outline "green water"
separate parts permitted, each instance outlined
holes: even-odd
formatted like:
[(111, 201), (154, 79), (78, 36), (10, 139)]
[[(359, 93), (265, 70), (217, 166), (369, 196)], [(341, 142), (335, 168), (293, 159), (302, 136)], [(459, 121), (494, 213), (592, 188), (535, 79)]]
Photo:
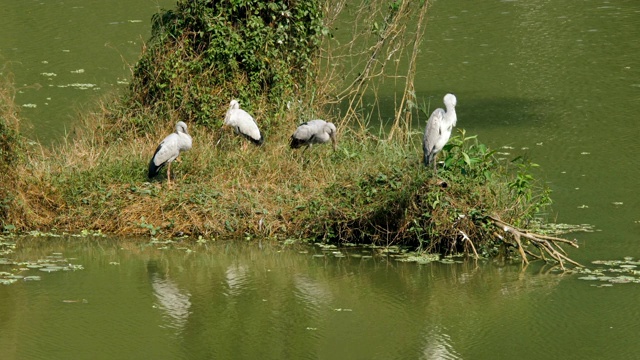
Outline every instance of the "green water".
[[(192, 251), (111, 242), (39, 240), (21, 242), (12, 259), (26, 262), (59, 251), (86, 269), (73, 272), (41, 273), (41, 281), (20, 281), (0, 288), (0, 346), (2, 359), (54, 359), (117, 358), (208, 359), (212, 358), (315, 359), (636, 359), (640, 353), (638, 312), (639, 284), (627, 284), (599, 287), (575, 274), (562, 275), (532, 266), (522, 271), (519, 266), (498, 266), (491, 263), (414, 265), (383, 258), (315, 257), (316, 249), (283, 249), (274, 244), (188, 246)], [(541, 166), (537, 175), (549, 182), (555, 203), (549, 215), (563, 223), (594, 225), (598, 232), (574, 234), (582, 247), (569, 255), (586, 264), (602, 259), (640, 258), (640, 199), (638, 192), (640, 136), (640, 64), (640, 2), (628, 0), (486, 1), (437, 0), (433, 3), (416, 82), (417, 95), (439, 106), (446, 91), (458, 95), (458, 126), (509, 157), (525, 154)], [(0, 54), (21, 90), (15, 99), (26, 106), (21, 113), (33, 124), (32, 135), (47, 142), (57, 140), (73, 125), (77, 108), (122, 85), (130, 71), (123, 60), (132, 64), (149, 32), (149, 18), (158, 6), (170, 7), (171, 1), (56, 2), (22, 1), (3, 5), (9, 15), (0, 25)], [(95, 84), (86, 89), (69, 84)], [(0, 272), (12, 267), (0, 264)]]
[(634, 358), (640, 351), (636, 305), (639, 284), (616, 284), (607, 288), (590, 286), (599, 282), (580, 281), (577, 275), (560, 274), (534, 265), (523, 271), (519, 266), (499, 266), (491, 262), (415, 265), (372, 254), (371, 250), (355, 249), (341, 251), (345, 258), (313, 247), (288, 247), (277, 244), (178, 244), (166, 250), (164, 245), (120, 243), (107, 240), (51, 239), (20, 240), (12, 257), (15, 261), (36, 261), (56, 252), (71, 264), (84, 266), (84, 270), (44, 273), (34, 269), (20, 271), (20, 275), (41, 275), (40, 281), (21, 281), (0, 287), (0, 344), (4, 359), (134, 359), (146, 358), (171, 359), (417, 359), (555, 359)]
[(27, 119), (33, 128), (23, 127), (26, 132), (45, 143), (60, 141), (65, 134), (69, 133), (77, 120), (77, 113), (88, 106), (100, 96), (125, 87), (133, 65), (138, 57), (144, 42), (150, 35), (150, 16), (160, 8), (171, 8), (175, 2), (167, 0), (103, 1), (85, 1), (79, 0), (53, 1), (27, 0), (23, 1), (4, 1), (2, 7), (5, 15), (0, 27), (0, 72), (13, 75), (18, 92), (15, 100), (22, 106), (21, 117)]
[(506, 146), (515, 148), (501, 150), (513, 154), (525, 154), (541, 166), (540, 176), (547, 180), (554, 191), (554, 214), (560, 222), (593, 224), (603, 232), (592, 236), (581, 236), (585, 243), (578, 257), (623, 256), (639, 251), (640, 197), (637, 193), (640, 175), (640, 161), (636, 155), (640, 150), (640, 122), (635, 120), (640, 110), (640, 68), (637, 61), (640, 55), (640, 3), (633, 1), (586, 1), (507, 1), (481, 7), (472, 7), (468, 1), (439, 1), (434, 4), (426, 45), (425, 65), (420, 74), (423, 81), (417, 91), (424, 96), (451, 90), (458, 94), (459, 125), (495, 148)]

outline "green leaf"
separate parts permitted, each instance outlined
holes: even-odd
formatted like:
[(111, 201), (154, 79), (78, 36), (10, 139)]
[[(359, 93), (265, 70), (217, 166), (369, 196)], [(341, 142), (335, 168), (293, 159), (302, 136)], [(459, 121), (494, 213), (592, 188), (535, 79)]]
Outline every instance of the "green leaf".
[(463, 152), (462, 154), (464, 158), (465, 163), (469, 166), (471, 166), (471, 162), (470, 158), (467, 153)]

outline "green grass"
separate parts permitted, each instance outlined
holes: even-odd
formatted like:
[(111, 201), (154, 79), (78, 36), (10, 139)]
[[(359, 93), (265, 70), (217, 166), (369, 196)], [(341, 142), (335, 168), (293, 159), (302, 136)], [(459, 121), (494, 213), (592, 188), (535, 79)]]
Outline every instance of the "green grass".
[(475, 239), (491, 239), (485, 216), (491, 215), (516, 224), (526, 224), (543, 207), (549, 203), (548, 193), (538, 186), (523, 163), (500, 163), (490, 150), (462, 132), (452, 138), (440, 157), (446, 165), (438, 171), (438, 178), (447, 182), (447, 188), (439, 187), (431, 170), (421, 165), (420, 131), (411, 135), (416, 142), (386, 141), (373, 134), (352, 131), (345, 127), (339, 128), (339, 147), (335, 152), (328, 146), (317, 146), (305, 152), (288, 149), (288, 139), (297, 122), (295, 113), (282, 120), (289, 127), (274, 131), (263, 147), (242, 147), (244, 139), (231, 132), (194, 125), (189, 128), (194, 140), (193, 150), (182, 154), (182, 163), (173, 163), (173, 186), (168, 186), (164, 172), (151, 183), (146, 177), (147, 164), (159, 140), (172, 130), (175, 119), (165, 122), (152, 134), (140, 137), (129, 136), (117, 141), (106, 141), (104, 122), (109, 118), (100, 112), (85, 118), (85, 126), (75, 139), (49, 151), (37, 147), (22, 156), (29, 160), (12, 165), (15, 183), (9, 205), (1, 223), (23, 231), (31, 230), (79, 232), (89, 230), (124, 236), (150, 235), (162, 238), (185, 234), (195, 237), (236, 238), (255, 237), (317, 239), (335, 242), (359, 242), (383, 244), (407, 244), (433, 251), (448, 251), (459, 246), (460, 231)]
[[(422, 163), (421, 129), (397, 128), (395, 137), (372, 133), (363, 127), (340, 121), (326, 106), (338, 85), (328, 76), (324, 82), (314, 75), (313, 66), (282, 68), (282, 60), (300, 50), (301, 43), (266, 54), (248, 54), (239, 36), (232, 45), (233, 59), (252, 55), (252, 70), (236, 68), (220, 72), (220, 60), (207, 47), (218, 40), (189, 32), (201, 24), (192, 12), (170, 18), (174, 26), (186, 26), (152, 42), (137, 63), (130, 91), (99, 102), (97, 110), (83, 115), (83, 123), (65, 143), (50, 149), (37, 145), (25, 149), (18, 131), (10, 81), (2, 84), (0, 94), (8, 103), (1, 111), (2, 158), (4, 191), (1, 195), (0, 221), (5, 229), (80, 232), (88, 230), (123, 236), (171, 237), (185, 234), (194, 237), (237, 238), (318, 239), (333, 242), (357, 242), (412, 245), (430, 251), (460, 251), (463, 236), (470, 236), (482, 251), (489, 252), (495, 237), (488, 215), (524, 227), (539, 210), (550, 203), (548, 191), (538, 185), (526, 162), (500, 163), (488, 148), (463, 132), (451, 139), (440, 157), (446, 165), (438, 171), (438, 177), (448, 183), (445, 189)], [(173, 186), (169, 187), (163, 172), (157, 181), (146, 179), (147, 164), (160, 140), (172, 131), (177, 120), (187, 121), (193, 140), (193, 150), (182, 155), (182, 163), (172, 165)], [(337, 122), (339, 147), (334, 153), (329, 146), (317, 146), (305, 152), (288, 149), (288, 139), (298, 124), (309, 119), (309, 114)], [(266, 137), (265, 146), (242, 149), (244, 139), (220, 128), (230, 98), (242, 98)], [(313, 43), (299, 60), (306, 62), (316, 53), (321, 26), (315, 21), (296, 30), (293, 24), (287, 31), (307, 31), (314, 34)], [(259, 26), (267, 42), (281, 29)], [(301, 99), (301, 104), (288, 111), (286, 104), (289, 98)], [(270, 65), (270, 56), (281, 56), (273, 69), (259, 70)], [(180, 2), (182, 7), (197, 9), (197, 2)], [(244, 1), (242, 6), (264, 6), (262, 2)], [(244, 31), (229, 12), (237, 33)], [(305, 4), (317, 12), (317, 2), (309, 0)], [(351, 123), (364, 124), (367, 114)], [(210, 26), (226, 26), (224, 21), (215, 21)], [(381, 2), (380, 11), (393, 11)], [(254, 76), (267, 76), (260, 81), (250, 81)], [(261, 8), (265, 15), (278, 10)], [(307, 21), (301, 13), (296, 21)]]

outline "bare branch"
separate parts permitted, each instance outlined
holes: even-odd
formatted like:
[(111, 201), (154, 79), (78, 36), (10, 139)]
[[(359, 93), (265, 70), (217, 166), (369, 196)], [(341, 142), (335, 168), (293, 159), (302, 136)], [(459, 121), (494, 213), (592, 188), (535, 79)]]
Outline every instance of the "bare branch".
[[(487, 218), (499, 229), (506, 233), (512, 234), (524, 263), (528, 263), (527, 254), (532, 255), (537, 258), (541, 258), (546, 261), (545, 253), (559, 263), (560, 267), (564, 270), (564, 263), (567, 262), (579, 267), (584, 266), (569, 258), (564, 250), (558, 245), (561, 243), (570, 245), (578, 249), (578, 245), (576, 242), (560, 238), (536, 234), (520, 229), (497, 218), (489, 216)], [(540, 250), (540, 254), (536, 255), (525, 249), (521, 241), (522, 236), (527, 239)], [(503, 241), (507, 238), (499, 236)]]

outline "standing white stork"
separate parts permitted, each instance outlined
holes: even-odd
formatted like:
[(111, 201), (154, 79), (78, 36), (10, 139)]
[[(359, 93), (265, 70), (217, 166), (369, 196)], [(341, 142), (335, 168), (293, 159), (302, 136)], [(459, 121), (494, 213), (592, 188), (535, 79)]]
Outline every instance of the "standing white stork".
[(314, 144), (320, 144), (325, 143), (331, 140), (335, 152), (337, 144), (336, 135), (336, 128), (333, 123), (322, 120), (311, 120), (300, 125), (293, 134), (290, 139), (290, 148), (295, 149), (306, 145), (305, 151)]
[(183, 121), (179, 121), (175, 126), (176, 131), (164, 138), (157, 148), (149, 164), (148, 176), (150, 179), (156, 176), (164, 165), (167, 165), (167, 182), (170, 186), (170, 171), (171, 163), (178, 158), (181, 152), (190, 150), (192, 147), (192, 139), (187, 130), (187, 126)]
[(230, 105), (225, 117), (224, 125), (232, 127), (236, 133), (242, 135), (257, 145), (262, 145), (264, 140), (256, 123), (251, 115), (245, 111), (241, 109), (238, 101), (234, 99), (230, 103)]
[(424, 161), (425, 167), (433, 163), (435, 173), (437, 174), (436, 163), (437, 154), (442, 150), (450, 138), (453, 126), (456, 126), (457, 118), (455, 108), (457, 101), (456, 97), (452, 94), (446, 94), (444, 97), (444, 103), (446, 107), (446, 112), (441, 107), (434, 110), (428, 120), (425, 131), (423, 141)]

